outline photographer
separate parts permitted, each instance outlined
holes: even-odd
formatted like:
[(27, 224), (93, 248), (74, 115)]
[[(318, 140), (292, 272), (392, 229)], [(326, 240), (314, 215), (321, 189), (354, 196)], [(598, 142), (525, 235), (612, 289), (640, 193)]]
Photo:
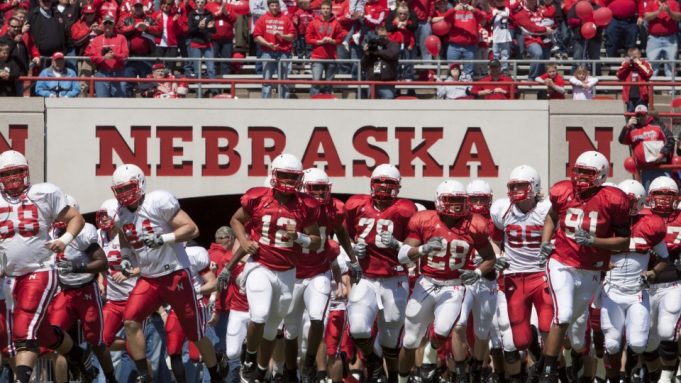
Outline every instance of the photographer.
[[(120, 78), (124, 77), (124, 69), (129, 53), (127, 40), (122, 34), (117, 34), (114, 30), (114, 18), (108, 15), (103, 18), (102, 24), (104, 28), (104, 33), (94, 38), (86, 51), (92, 63), (97, 66), (97, 70), (96, 77)], [(123, 82), (94, 82), (97, 97), (126, 97)]]
[[(634, 160), (638, 166), (645, 165), (665, 164), (670, 162), (675, 143), (674, 137), (670, 130), (665, 126), (652, 125), (653, 119), (648, 116), (648, 109), (645, 105), (640, 105), (635, 108), (635, 116), (630, 118), (620, 133), (619, 138), (619, 142), (624, 145), (631, 145)], [(671, 172), (667, 170), (657, 169), (643, 169), (641, 172), (641, 182), (647, 191), (651, 182), (656, 178), (662, 176), (671, 176)]]
[[(397, 70), (400, 52), (400, 45), (393, 41), (389, 40), (387, 31), (384, 26), (378, 26), (373, 33), (367, 33), (363, 49), (365, 53), (361, 60), (361, 68), (366, 71), (366, 76), (368, 81), (395, 81), (397, 77)], [(393, 99), (395, 96), (395, 85), (381, 85), (375, 87), (377, 99)]]
[[(628, 55), (616, 73), (617, 78), (621, 81), (632, 82), (647, 82), (652, 76), (652, 69), (649, 63), (642, 59), (640, 50), (636, 47), (628, 49)], [(649, 96), (647, 86), (623, 86), (622, 100), (627, 104), (627, 112), (633, 112), (638, 105), (644, 105), (647, 109)]]
[(80, 93), (80, 87), (77, 81), (62, 80), (61, 78), (77, 78), (76, 73), (73, 69), (66, 68), (65, 64), (64, 53), (57, 52), (52, 55), (52, 63), (51, 67), (45, 69), (41, 72), (39, 77), (44, 77), (50, 79), (38, 81), (36, 85), (36, 95), (48, 98), (72, 98), (77, 97)]

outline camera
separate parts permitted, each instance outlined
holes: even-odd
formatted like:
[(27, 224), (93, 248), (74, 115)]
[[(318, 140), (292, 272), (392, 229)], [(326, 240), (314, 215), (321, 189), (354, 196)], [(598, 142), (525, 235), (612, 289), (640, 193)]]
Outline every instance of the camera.
[(628, 58), (629, 64), (633, 65), (634, 63), (634, 58), (630, 57)]
[(381, 36), (377, 35), (375, 31), (370, 31), (366, 34), (365, 39), (365, 41), (368, 46), (368, 52), (376, 52), (378, 51), (378, 47), (385, 41), (386, 37), (387, 36)]
[(108, 53), (112, 51), (112, 48), (110, 47), (103, 47), (101, 51), (101, 55), (104, 56)]

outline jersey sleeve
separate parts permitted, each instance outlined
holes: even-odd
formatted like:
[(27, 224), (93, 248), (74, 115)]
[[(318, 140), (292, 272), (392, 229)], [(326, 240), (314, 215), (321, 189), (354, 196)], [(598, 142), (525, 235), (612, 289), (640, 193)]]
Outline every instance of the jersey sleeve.
[(356, 234), (355, 217), (356, 213), (357, 205), (356, 197), (354, 196), (348, 199), (345, 206), (346, 210), (346, 215), (344, 224), (348, 233), (350, 237), (354, 240)]
[(241, 206), (244, 210), (249, 216), (253, 216), (254, 212), (260, 203), (262, 195), (260, 192), (262, 188), (252, 188), (247, 191), (240, 199)]
[(172, 193), (163, 190), (159, 190), (154, 192), (155, 207), (162, 218), (166, 221), (170, 221), (180, 209), (180, 204), (176, 197)]
[(407, 238), (412, 238), (418, 240), (422, 243), (425, 243), (424, 232), (422, 229), (422, 218), (423, 214), (419, 213), (413, 215), (410, 219), (407, 225)]
[(305, 200), (307, 207), (307, 211), (304, 222), (304, 227), (308, 227), (318, 222), (319, 221), (319, 217), (321, 213), (321, 206), (319, 202), (315, 199), (311, 197), (306, 195)]
[(663, 220), (658, 216), (652, 215), (648, 225), (649, 227), (648, 231), (649, 239), (651, 247), (653, 247), (661, 242), (663, 242), (666, 236), (666, 227)]
[(330, 225), (333, 230), (336, 230), (340, 228), (345, 220), (346, 216), (346, 209), (344, 204), (340, 201), (333, 199), (335, 213), (333, 217), (332, 221)]
[(197, 270), (200, 272), (202, 271), (210, 266), (210, 258), (208, 252), (203, 247), (197, 246), (192, 248), (192, 255), (190, 258), (191, 263), (193, 263)]
[(68, 204), (66, 197), (62, 190), (55, 185), (48, 183), (39, 184), (39, 193), (37, 197), (38, 200), (42, 200), (46, 203), (47, 213), (52, 220), (55, 220)]
[(475, 249), (480, 249), (488, 245), (489, 245), (489, 240), (490, 234), (489, 229), (489, 225), (488, 221), (481, 216), (477, 215), (474, 215), (471, 224), (471, 232), (474, 244)]
[(610, 207), (611, 221), (613, 226), (618, 226), (628, 224), (630, 223), (630, 204), (629, 200), (622, 190), (615, 188), (608, 188), (611, 189), (612, 197), (607, 199), (610, 201)]
[(339, 243), (334, 240), (329, 239), (327, 242), (328, 246), (328, 258), (330, 263), (331, 263), (336, 260), (341, 253), (340, 247)]
[(74, 240), (75, 247), (80, 251), (84, 252), (94, 243), (98, 243), (98, 238), (96, 229), (93, 225), (86, 223), (82, 230)]

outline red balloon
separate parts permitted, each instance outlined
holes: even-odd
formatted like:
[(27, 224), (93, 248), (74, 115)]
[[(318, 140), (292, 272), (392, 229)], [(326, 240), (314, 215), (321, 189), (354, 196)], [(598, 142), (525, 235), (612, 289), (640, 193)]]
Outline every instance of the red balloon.
[(234, 10), (237, 14), (241, 15), (245, 15), (250, 12), (249, 6), (249, 2), (247, 1), (242, 0), (238, 2), (234, 4), (233, 3)]
[(439, 38), (436, 36), (432, 35), (426, 38), (426, 49), (432, 54), (430, 55), (436, 56), (438, 55), (441, 47), (441, 42)]
[(432, 24), (432, 30), (434, 34), (438, 36), (442, 36), (447, 35), (450, 29), (450, 25), (445, 21), (443, 20)]
[(636, 164), (633, 158), (634, 157), (627, 157), (624, 162), (624, 167), (628, 172), (632, 174), (636, 174), (637, 172)]
[(576, 11), (577, 15), (581, 20), (589, 22), (593, 20), (593, 9), (591, 3), (587, 1), (579, 1), (576, 6)]
[(612, 17), (612, 12), (609, 8), (605, 7), (601, 7), (593, 13), (593, 16), (594, 22), (597, 26), (601, 26), (603, 27), (605, 26), (611, 21)]
[(588, 22), (584, 24), (583, 24), (581, 28), (581, 34), (583, 38), (588, 39), (592, 39), (596, 34), (597, 29), (596, 25), (592, 22)]
[(675, 165), (681, 165), (681, 156), (674, 156), (672, 159), (672, 164)]

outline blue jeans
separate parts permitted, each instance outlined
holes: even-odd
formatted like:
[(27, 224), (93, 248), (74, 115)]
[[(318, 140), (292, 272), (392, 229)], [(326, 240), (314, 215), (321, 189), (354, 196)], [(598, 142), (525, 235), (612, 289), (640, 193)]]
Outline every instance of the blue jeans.
[[(279, 59), (287, 59), (291, 58), (291, 53), (287, 53), (275, 51), (262, 51), (262, 59), (273, 59), (277, 61), (264, 63), (263, 68), (263, 79), (272, 79), (275, 74), (278, 74), (278, 79), (283, 80), (287, 80), (287, 70), (286, 66), (282, 64), (282, 68), (281, 73), (278, 73), (278, 66), (280, 62)], [(264, 84), (262, 87), (262, 98), (267, 99), (271, 98), (271, 93), (272, 85)], [(282, 84), (281, 89), (281, 93), (279, 96), (280, 99), (284, 99), (288, 97), (288, 86)]]
[(295, 52), (298, 59), (310, 59), (311, 55), (311, 50), (312, 50), (311, 46), (307, 45), (304, 34), (297, 34), (295, 41)]
[[(111, 97), (122, 98), (126, 98), (125, 83), (121, 82), (94, 82), (95, 92), (96, 97), (106, 98)], [(123, 70), (114, 71), (98, 70), (94, 77), (99, 78), (122, 78), (126, 76)]]
[[(134, 77), (144, 78), (151, 74), (152, 70), (152, 64), (148, 61), (128, 61), (125, 66), (124, 73), (125, 77), (130, 78), (136, 78)], [(132, 93), (135, 83), (126, 83), (126, 91), (127, 97), (132, 97)], [(131, 55), (131, 57), (138, 57), (140, 56)]]
[(638, 30), (635, 17), (628, 19), (619, 19), (613, 18), (607, 26), (606, 31), (608, 41), (608, 45), (606, 48), (608, 57), (618, 57), (618, 49), (621, 47), (627, 49), (635, 47)]
[(515, 53), (514, 57), (517, 59), (524, 59), (523, 55), (525, 50), (524, 37), (521, 29), (516, 29), (510, 28), (511, 37), (516, 41), (515, 49)]
[[(312, 71), (312, 77), (314, 81), (320, 81), (323, 77), (327, 81), (333, 81), (335, 76), (338, 72), (338, 64), (334, 63), (324, 63), (314, 62), (311, 67)], [(332, 86), (328, 86), (312, 85), (310, 91), (310, 97), (320, 93), (331, 94), (333, 90)]]
[[(227, 59), (231, 59), (233, 54), (233, 39), (228, 39), (226, 40), (214, 40), (214, 57), (217, 58)], [(221, 62), (220, 65), (220, 74), (224, 76), (232, 73), (231, 63), (227, 62)]]
[[(647, 42), (647, 57), (649, 61), (658, 60), (675, 60), (678, 55), (678, 48), (677, 37), (674, 33), (673, 35), (657, 36), (649, 35)], [(673, 63), (665, 62), (664, 67), (665, 77), (671, 77), (674, 67)], [(652, 64), (653, 76), (658, 74), (661, 63), (654, 63)]]
[[(78, 70), (77, 65), (77, 60), (74, 59), (72, 60), (67, 59), (65, 65), (66, 67), (71, 69), (75, 71), (77, 74)], [(69, 49), (63, 54), (67, 57), (73, 57), (77, 56), (75, 47), (70, 49)]]
[(641, 170), (641, 182), (647, 192), (652, 181), (657, 178), (663, 176), (671, 177), (671, 170), (650, 169), (652, 170)]
[[(359, 46), (353, 43), (354, 44), (350, 44), (350, 58), (360, 60), (364, 56), (364, 52), (361, 46)], [(353, 82), (358, 80), (358, 63), (353, 63), (352, 65), (351, 74)]]
[[(262, 75), (263, 71), (263, 63), (261, 62), (256, 62), (255, 65), (255, 73), (259, 75)], [(256, 58), (260, 59), (261, 57), (262, 59), (262, 52), (261, 47), (259, 43), (256, 43)]]
[[(477, 49), (477, 45), (462, 45), (450, 43), (447, 53), (447, 61), (470, 60), (474, 60), (476, 55)], [(464, 63), (463, 66), (463, 72), (471, 76), (472, 77), (474, 73), (474, 64), (470, 63)]]
[[(183, 345), (182, 360), (184, 365), (187, 382), (198, 382), (209, 383), (211, 382), (210, 375), (206, 366), (202, 363), (195, 363), (190, 360), (188, 348), (189, 343), (186, 339)], [(214, 345), (218, 342), (218, 340), (213, 327), (207, 327), (206, 332), (206, 337), (208, 337)]]
[(638, 98), (634, 98), (636, 99), (630, 99), (627, 103), (627, 112), (632, 113), (635, 111), (636, 106), (641, 105), (648, 107), (648, 102), (640, 99)]
[[(167, 348), (165, 332), (165, 327), (160, 316), (156, 315), (152, 315), (147, 320), (144, 332), (146, 343), (146, 354), (152, 366), (154, 382), (161, 383), (171, 383), (171, 374), (165, 362), (165, 356), (167, 353)], [(125, 350), (118, 352), (111, 352), (112, 360), (117, 381), (120, 383), (133, 383), (137, 376), (136, 368), (134, 363)], [(116, 336), (125, 339), (125, 332), (123, 328)]]
[(419, 25), (415, 33), (415, 39), (416, 43), (420, 50), (422, 60), (432, 60), (433, 56), (429, 52), (426, 47), (426, 40), (432, 33), (431, 24), (426, 20), (422, 21), (419, 21)]
[(240, 372), (241, 364), (239, 358), (232, 360), (229, 361), (229, 373), (226, 379), (227, 379), (227, 383), (239, 383), (241, 380), (240, 376)]
[(396, 94), (396, 87), (392, 85), (376, 85), (375, 88), (376, 94), (375, 99), (394, 99)]
[[(192, 58), (214, 58), (214, 47), (202, 48), (196, 48), (189, 46), (189, 56)], [(204, 61), (206, 66), (207, 76), (210, 79), (215, 79), (215, 61)], [(200, 61), (192, 61), (194, 73), (197, 77), (201, 70)], [(219, 90), (215, 88), (211, 89), (211, 93), (215, 95), (219, 93)]]
[[(528, 53), (531, 55), (531, 59), (536, 60), (546, 60), (550, 58), (550, 47), (543, 48), (540, 44), (536, 43), (532, 43), (527, 49)], [(538, 77), (542, 75), (546, 72), (546, 65), (542, 63), (531, 63), (529, 71), (528, 80), (533, 81)]]
[[(573, 44), (574, 51), (573, 58), (576, 62), (572, 65), (572, 75), (580, 65), (585, 65), (590, 72), (592, 72), (592, 65), (589, 63), (579, 63), (578, 60), (600, 60), (600, 42), (592, 40), (580, 39), (574, 39)], [(596, 73), (591, 73), (595, 76), (601, 76), (601, 63), (596, 63)]]
[(565, 54), (569, 53), (569, 48), (571, 44), (572, 36), (572, 32), (568, 25), (566, 21), (560, 22), (556, 31), (555, 36), (558, 48), (558, 53), (565, 53)]
[[(181, 58), (189, 58), (189, 53), (188, 49), (190, 44), (191, 39), (187, 37), (178, 37), (178, 46), (180, 53)], [(187, 77), (193, 77), (194, 74), (193, 71), (192, 61), (183, 61), (184, 75)]]
[(502, 60), (501, 68), (503, 72), (508, 72), (508, 63), (502, 61), (508, 60), (510, 58), (511, 48), (512, 42), (508, 42), (506, 43), (492, 43), (492, 50), (493, 58), (496, 59)]
[[(413, 80), (414, 76), (414, 64), (399, 64), (398, 69), (398, 74), (397, 79), (400, 80), (408, 79), (409, 80)], [(409, 60), (413, 58), (415, 53), (414, 49), (408, 50), (406, 46), (401, 49), (399, 59), (402, 60)]]
[[(351, 57), (350, 51), (345, 49), (342, 45), (338, 45), (336, 49), (337, 53), (338, 59), (350, 59)], [(350, 74), (352, 70), (353, 65), (350, 63), (339, 63), (339, 72), (342, 74)]]
[(217, 336), (218, 340), (216, 344), (216, 350), (219, 350), (223, 352), (226, 350), (226, 341), (228, 322), (229, 315), (229, 311), (221, 311), (219, 319), (217, 323), (214, 328), (214, 330)]

